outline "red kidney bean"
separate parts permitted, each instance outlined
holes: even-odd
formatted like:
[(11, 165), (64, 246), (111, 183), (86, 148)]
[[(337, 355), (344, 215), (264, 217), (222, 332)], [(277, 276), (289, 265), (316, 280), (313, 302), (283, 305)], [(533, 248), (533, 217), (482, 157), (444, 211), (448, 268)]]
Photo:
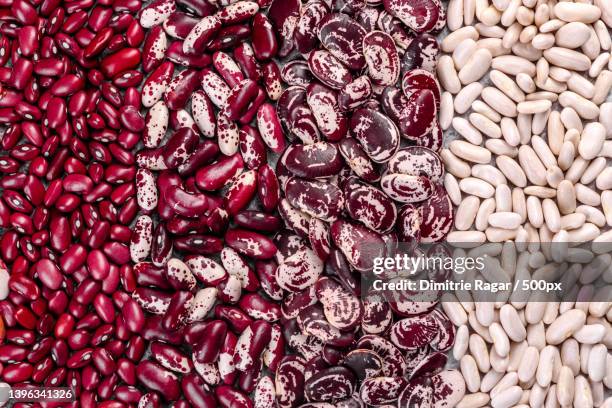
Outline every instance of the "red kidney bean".
[(217, 320), (218, 321), (213, 321), (207, 324), (202, 334), (202, 337), (200, 342), (194, 346), (194, 357), (201, 363), (211, 363), (217, 360), (227, 332), (227, 326), (225, 322)]
[(28, 356), (28, 349), (12, 345), (2, 345), (0, 348), (1, 353), (0, 354), (0, 362), (4, 363), (8, 363), (17, 361), (21, 361), (25, 360), (26, 356)]
[(144, 118), (140, 114), (140, 113), (136, 107), (130, 105), (120, 108), (120, 119), (121, 123), (124, 127), (130, 131), (135, 132), (139, 132), (143, 130), (145, 126)]
[(272, 24), (264, 13), (257, 13), (253, 19), (252, 43), (255, 57), (261, 61), (267, 60), (275, 56), (278, 50), (278, 45)]
[(117, 385), (118, 378), (116, 374), (114, 374), (104, 378), (99, 384), (96, 390), (97, 395), (103, 399), (106, 399), (110, 398)]
[(120, 358), (117, 363), (117, 374), (123, 381), (129, 385), (136, 385), (136, 367), (134, 363), (124, 358)]
[(144, 361), (137, 365), (136, 372), (138, 381), (149, 389), (160, 393), (168, 400), (174, 400), (180, 395), (179, 380), (174, 374), (155, 363), (148, 361)]
[(111, 300), (106, 296), (104, 294), (98, 293), (95, 297), (93, 301), (93, 305), (96, 312), (100, 318), (104, 321), (108, 323), (112, 323), (115, 318), (115, 312), (114, 307)]
[(59, 289), (61, 285), (62, 281), (62, 275), (58, 267), (51, 260), (47, 259), (41, 259), (36, 265), (36, 273), (43, 284), (45, 286), (50, 289), (55, 290)]
[(107, 78), (111, 78), (123, 72), (136, 67), (140, 62), (141, 59), (139, 50), (134, 48), (125, 48), (103, 59), (100, 64), (103, 72)]
[(53, 85), (50, 90), (52, 94), (58, 97), (62, 97), (69, 96), (75, 93), (80, 90), (84, 87), (85, 83), (84, 79), (76, 75), (70, 74), (72, 75), (67, 75), (59, 79)]
[(258, 190), (257, 190), (259, 199), (260, 199), (265, 210), (269, 212), (276, 208), (279, 200), (279, 186), (278, 181), (274, 172), (269, 165), (264, 165), (259, 169), (257, 182)]
[(18, 324), (27, 329), (31, 330), (35, 328), (37, 324), (37, 318), (35, 314), (30, 310), (24, 306), (19, 306), (15, 312), (15, 318)]
[(208, 47), (211, 51), (215, 51), (228, 48), (231, 48), (235, 46), (243, 40), (249, 37), (251, 30), (248, 24), (237, 24), (221, 28), (218, 32), (216, 38), (209, 43)]
[(32, 77), (34, 68), (33, 63), (29, 60), (25, 58), (19, 58), (14, 64), (12, 69), (10, 78), (9, 83), (15, 88), (19, 90), (23, 90)]
[(26, 381), (31, 378), (34, 369), (32, 365), (25, 362), (18, 362), (13, 364), (7, 365), (4, 369), (2, 373), (2, 380), (10, 384), (18, 383)]
[(208, 392), (207, 387), (201, 377), (194, 373), (186, 375), (182, 378), (181, 385), (182, 390), (185, 396), (193, 406), (208, 408), (212, 408), (216, 406), (216, 400), (212, 393)]

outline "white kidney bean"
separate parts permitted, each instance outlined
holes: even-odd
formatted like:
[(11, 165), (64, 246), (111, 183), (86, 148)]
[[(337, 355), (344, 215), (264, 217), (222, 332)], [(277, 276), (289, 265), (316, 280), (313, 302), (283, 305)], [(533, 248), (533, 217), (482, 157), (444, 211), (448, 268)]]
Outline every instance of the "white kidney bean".
[[(612, 4), (604, 0), (451, 0), (448, 19), (451, 32), (440, 44), (444, 54), (437, 69), (443, 89), (441, 128), (452, 128), (462, 138), (451, 142), (440, 153), (448, 173), (444, 180), (451, 202), (458, 207), (449, 241), (469, 250), (467, 256), (486, 256), (485, 270), (477, 272), (486, 280), (561, 279), (568, 296), (576, 295), (580, 301), (541, 301), (537, 292), (499, 294), (496, 302), (487, 302), (475, 291), (468, 310), (455, 301), (444, 308), (459, 328), (453, 354), (459, 361), (469, 391), (457, 407), (570, 407), (612, 406), (612, 399), (604, 400), (612, 384), (612, 328), (611, 302), (589, 302), (595, 293), (612, 294), (612, 289), (592, 285), (600, 279), (612, 283), (612, 232), (606, 227), (612, 227), (612, 171), (606, 160), (612, 157), (612, 102), (606, 102), (612, 88), (611, 46)], [(593, 242), (589, 249), (578, 246), (580, 242)]]
[(478, 392), (480, 393), (466, 394), (461, 401), (457, 403), (456, 408), (477, 408), (485, 406), (490, 400), (489, 395), (483, 392)]
[(573, 406), (576, 408), (584, 408), (593, 407), (593, 397), (590, 384), (587, 379), (583, 376), (575, 377)]
[(466, 384), (467, 390), (473, 393), (478, 391), (480, 387), (480, 376), (476, 362), (474, 358), (470, 355), (464, 355), (460, 361), (460, 369)]
[(519, 386), (512, 386), (498, 393), (491, 401), (491, 406), (494, 408), (509, 408), (513, 406), (519, 402), (522, 396), (522, 388)]
[(539, 358), (539, 353), (536, 347), (529, 346), (525, 351), (521, 359), (517, 372), (520, 382), (529, 382), (535, 374), (538, 366)]
[(560, 344), (583, 326), (586, 320), (586, 315), (582, 310), (576, 309), (572, 309), (559, 316), (548, 328), (546, 332), (546, 337), (547, 343), (554, 345)]
[(517, 113), (516, 104), (507, 96), (503, 92), (498, 89), (494, 87), (487, 87), (482, 90), (481, 95), (484, 102), (502, 116), (511, 117), (516, 117)]
[(559, 378), (557, 382), (556, 394), (558, 402), (563, 406), (571, 405), (574, 395), (574, 375), (569, 367), (564, 366), (560, 368)]
[(469, 143), (476, 145), (480, 145), (483, 139), (482, 135), (478, 129), (477, 129), (465, 119), (460, 117), (456, 117), (452, 119), (452, 126), (455, 130), (459, 134), (465, 138)]
[(479, 80), (489, 69), (491, 65), (492, 55), (488, 49), (484, 48), (479, 48), (472, 54), (460, 70), (458, 74), (458, 77), (462, 84), (467, 85)]

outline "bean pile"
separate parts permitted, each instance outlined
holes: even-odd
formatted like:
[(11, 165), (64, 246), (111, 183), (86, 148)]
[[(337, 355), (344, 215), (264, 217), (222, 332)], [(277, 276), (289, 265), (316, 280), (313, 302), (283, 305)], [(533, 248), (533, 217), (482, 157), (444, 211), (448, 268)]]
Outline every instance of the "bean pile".
[[(454, 327), (433, 301), (422, 305), (400, 298), (389, 304), (375, 298), (360, 299), (359, 272), (370, 269), (373, 256), (391, 255), (398, 240), (440, 242), (452, 227), (452, 204), (441, 185), (443, 167), (437, 152), (443, 144), (437, 117), (441, 94), (434, 75), (439, 45), (431, 34), (445, 27), (445, 12), (439, 2), (373, 1), (222, 1), (158, 0), (144, 5), (140, 0), (110, 1), (0, 0), (0, 113), (2, 150), (0, 188), (0, 256), (5, 263), (0, 270), (0, 376), (11, 386), (71, 386), (75, 393), (74, 407), (175, 407), (350, 406), (357, 404), (389, 404), (423, 398), (442, 406), (453, 406), (465, 392), (458, 371), (442, 371), (454, 337)], [(280, 155), (275, 169), (269, 162)]]
[(528, 290), (508, 299), (509, 292), (497, 298), (497, 302), (470, 300), (460, 293), (442, 306), (458, 329), (453, 354), (459, 362), (468, 393), (456, 407), (587, 407), (610, 406), (609, 392), (612, 367), (609, 356), (611, 322), (609, 291), (610, 241), (612, 172), (609, 166), (612, 104), (607, 102), (612, 84), (610, 49), (611, 4), (607, 2), (492, 1), (450, 0), (448, 8), (448, 28), (452, 32), (441, 41), (441, 49), (448, 54), (441, 57), (436, 68), (443, 88), (440, 119), (443, 129), (453, 129), (458, 135), (441, 153), (447, 172), (443, 183), (457, 210), (454, 229), (447, 238), (461, 248), (456, 254), (487, 254), (487, 272), (500, 281), (514, 283), (521, 280), (558, 279), (565, 285), (564, 301), (544, 302)]
[[(71, 403), (17, 402), (14, 407), (187, 408), (473, 407), (610, 407), (612, 312), (606, 299), (611, 278), (612, 172), (606, 162), (612, 155), (612, 103), (606, 101), (612, 87), (611, 37), (612, 11), (609, 1), (503, 0), (450, 0), (447, 11), (439, 0), (0, 0), (0, 386), (28, 388), (67, 386), (75, 393)], [(486, 301), (446, 292), (447, 301), (424, 300), (411, 293), (374, 291), (361, 284), (379, 258), (390, 258), (422, 242), (424, 256), (451, 255), (443, 240), (456, 246), (454, 256), (484, 256), (488, 274), (505, 282), (561, 276), (572, 301), (538, 302), (535, 293)], [(400, 281), (406, 271), (390, 269), (383, 278)], [(429, 271), (428, 279), (443, 280), (450, 270)], [(452, 128), (460, 137), (445, 144), (442, 132)], [(447, 24), (450, 33), (436, 40)]]
[(135, 195), (135, 150), (144, 128), (139, 87), (144, 75), (138, 71), (145, 32), (133, 15), (140, 9), (140, 2), (78, 1), (69, 2), (16, 0), (0, 2), (0, 111), (1, 133), (0, 184), (3, 192), (0, 201), (0, 257), (4, 262), (0, 276), (0, 369), (2, 381), (13, 385), (20, 384), (53, 387), (70, 384), (79, 396), (73, 406), (125, 406), (136, 403), (143, 393), (135, 387), (137, 367), (146, 347), (141, 332), (145, 323), (144, 312), (129, 294), (135, 283), (130, 257), (131, 224), (139, 210)]

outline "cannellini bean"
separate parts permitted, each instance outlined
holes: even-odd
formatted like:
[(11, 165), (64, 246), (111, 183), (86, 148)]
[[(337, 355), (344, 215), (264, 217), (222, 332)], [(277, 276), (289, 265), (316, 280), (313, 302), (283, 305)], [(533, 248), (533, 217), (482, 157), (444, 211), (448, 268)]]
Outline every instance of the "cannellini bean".
[(486, 181), (495, 187), (502, 185), (506, 185), (507, 182), (506, 179), (500, 170), (491, 165), (485, 164), (477, 164), (472, 167), (472, 176)]
[(482, 114), (491, 120), (495, 122), (500, 122), (502, 116), (481, 100), (477, 100), (473, 102), (471, 107), (473, 111)]
[(480, 200), (475, 196), (469, 196), (462, 200), (457, 209), (455, 220), (455, 228), (461, 231), (465, 231), (471, 228), (476, 217), (480, 203)]
[(492, 408), (509, 408), (513, 406), (519, 402), (522, 396), (522, 391), (521, 387), (517, 386), (512, 386), (500, 392), (496, 396), (492, 398), (491, 403)]
[(578, 343), (575, 339), (571, 338), (565, 341), (564, 341), (561, 347), (561, 361), (563, 365), (570, 368), (573, 376), (577, 375), (580, 370), (579, 347)]
[(518, 314), (515, 308), (508, 304), (503, 306), (500, 310), (500, 322), (508, 336), (513, 342), (519, 342), (523, 341), (526, 337), (526, 331), (524, 326), (520, 322), (518, 318)]
[(527, 177), (525, 173), (521, 167), (516, 161), (506, 155), (496, 157), (496, 163), (502, 173), (515, 185), (519, 187), (525, 187), (527, 184)]
[(567, 107), (571, 107), (577, 112), (579, 116), (585, 119), (591, 120), (597, 118), (599, 114), (599, 109), (597, 105), (581, 96), (573, 92), (569, 91), (565, 91), (560, 94), (559, 98), (559, 102), (562, 106)]
[(437, 73), (440, 83), (444, 88), (446, 90), (452, 94), (458, 93), (461, 89), (461, 83), (457, 74), (457, 72), (454, 66), (454, 63), (451, 57), (444, 55), (439, 58), (437, 66)]
[(450, 92), (445, 92), (441, 95), (440, 110), (439, 117), (440, 125), (443, 130), (447, 130), (450, 126), (453, 118), (454, 112), (454, 106), (453, 97)]
[[(492, 70), (489, 74), (492, 83), (500, 90), (509, 97), (516, 102), (521, 102), (525, 99), (525, 95), (523, 91), (519, 87), (516, 82), (507, 75), (500, 71), (496, 70)], [(518, 74), (521, 75), (526, 75), (524, 74)]]
[(587, 99), (593, 98), (595, 91), (595, 85), (588, 80), (584, 77), (574, 72), (571, 76), (567, 82), (567, 86), (569, 90), (574, 92)]
[(498, 156), (507, 156), (514, 159), (518, 154), (518, 150), (516, 147), (509, 145), (506, 141), (498, 139), (490, 139), (485, 142), (485, 147), (494, 154)]
[(480, 374), (475, 359), (470, 355), (465, 355), (461, 358), (460, 365), (461, 372), (466, 383), (467, 389), (471, 392), (477, 392), (480, 387)]
[(474, 145), (480, 145), (483, 139), (482, 135), (479, 130), (475, 128), (472, 124), (465, 119), (461, 117), (455, 117), (452, 121), (452, 127), (462, 136), (470, 143)]
[(555, 5), (554, 10), (555, 15), (560, 19), (564, 21), (571, 22), (577, 21), (585, 23), (592, 23), (598, 20), (601, 15), (601, 11), (599, 7), (584, 3), (575, 3), (561, 2)]
[(488, 198), (482, 202), (479, 208), (475, 221), (475, 225), (476, 229), (480, 231), (484, 231), (488, 226), (488, 218), (495, 210), (496, 202), (494, 198)]
[[(597, 77), (594, 86), (594, 93), (590, 101), (596, 104), (601, 104), (606, 101), (606, 99), (609, 94), (612, 87), (612, 72), (609, 70), (602, 70), (599, 72), (590, 71), (589, 73)], [(591, 68), (599, 69), (600, 67), (597, 63), (607, 63), (610, 59), (610, 53), (605, 53), (600, 56), (601, 58), (596, 59), (593, 64)], [(603, 105), (599, 107), (602, 109)], [(601, 68), (603, 68), (602, 64)]]
[(587, 41), (590, 35), (590, 31), (588, 26), (581, 22), (570, 22), (559, 28), (555, 34), (555, 40), (557, 45), (564, 48), (573, 49), (580, 47)]
[(464, 39), (469, 38), (476, 41), (479, 37), (479, 33), (473, 26), (466, 25), (466, 26), (454, 31), (448, 35), (442, 40), (440, 45), (442, 50), (443, 51), (448, 53), (453, 51)]
[(537, 348), (529, 346), (525, 351), (521, 359), (517, 372), (520, 382), (529, 382), (535, 374), (538, 366), (539, 358), (539, 353)]
[(561, 280), (567, 299), (576, 297), (578, 301), (543, 300), (539, 291), (500, 291), (495, 298), (487, 299), (475, 290), (463, 309), (458, 301), (443, 308), (457, 320), (461, 338), (456, 352), (468, 391), (457, 407), (541, 407), (550, 408), (612, 406), (612, 398), (605, 400), (607, 389), (612, 386), (612, 309), (610, 301), (590, 301), (595, 295), (612, 296), (610, 286), (596, 287), (598, 282), (612, 283), (612, 212), (612, 145), (612, 102), (607, 102), (612, 88), (611, 36), (612, 4), (604, 0), (461, 0), (452, 0), (451, 34), (442, 40), (443, 51), (453, 56), (442, 56), (443, 128), (452, 127), (461, 138), (452, 141), (440, 152), (448, 173), (444, 180), (451, 202), (458, 207), (448, 240), (461, 247), (459, 256), (485, 256), (485, 268), (470, 273), (487, 281)]
[(546, 332), (546, 339), (548, 344), (556, 345), (561, 343), (584, 325), (586, 320), (586, 315), (583, 310), (576, 309), (572, 309), (561, 315), (549, 326)]
[(481, 179), (476, 178), (472, 177), (467, 178), (463, 179), (459, 182), (459, 186), (461, 190), (465, 193), (477, 196), (484, 199), (492, 197), (496, 191), (492, 185)]
[(495, 322), (489, 326), (489, 331), (493, 340), (493, 345), (497, 354), (501, 357), (505, 357), (509, 354), (510, 346), (509, 339), (502, 326), (499, 323)]
[(551, 383), (552, 379), (554, 360), (555, 362), (555, 356), (559, 354), (558, 350), (553, 346), (548, 346), (544, 347), (540, 353), (540, 355), (536, 372), (536, 379), (538, 384), (542, 387), (547, 387)]
[(480, 392), (478, 393), (466, 394), (461, 401), (457, 402), (456, 408), (475, 408), (484, 407), (490, 400), (489, 395), (484, 392)]
[(463, 178), (467, 177), (471, 174), (471, 170), (469, 165), (464, 161), (458, 157), (453, 154), (449, 149), (441, 149), (440, 156), (443, 161), (445, 165), (446, 170), (458, 178)]
[(557, 399), (562, 406), (566, 406), (571, 405), (574, 397), (574, 377), (572, 372), (569, 367), (563, 366), (560, 371), (559, 378), (557, 382), (557, 386), (556, 393)]
[(471, 113), (469, 116), (469, 120), (472, 125), (488, 137), (497, 139), (501, 137), (502, 132), (500, 127), (494, 122), (489, 119), (485, 116), (479, 113)]
[(483, 87), (479, 82), (473, 82), (462, 89), (456, 96), (454, 102), (454, 106), (455, 110), (458, 114), (462, 114), (468, 111), (473, 103), (480, 95), (482, 91)]
[(578, 151), (585, 160), (590, 160), (595, 158), (599, 153), (603, 147), (606, 132), (604, 126), (600, 123), (596, 122), (592, 122), (587, 124), (582, 132), (578, 148)]
[(571, 49), (560, 47), (551, 47), (543, 52), (543, 54), (550, 64), (570, 70), (579, 71), (585, 71), (590, 68), (591, 62), (587, 56)]
[(447, 25), (450, 30), (455, 31), (460, 28), (463, 24), (463, 16), (464, 0), (450, 0), (447, 9)]
[(455, 140), (450, 143), (449, 147), (451, 152), (458, 157), (473, 163), (480, 163), (485, 164), (490, 162), (491, 158), (491, 153), (484, 148), (464, 141), (459, 140)]
[(608, 351), (606, 346), (603, 344), (595, 344), (590, 351), (589, 355), (588, 366), (588, 375), (590, 380), (594, 382), (602, 381), (605, 375), (606, 365), (606, 359)]
[(487, 87), (482, 90), (481, 96), (484, 102), (488, 104), (492, 108), (502, 116), (513, 117), (517, 116), (516, 104), (507, 96), (503, 92), (496, 88), (492, 87)]
[(581, 184), (587, 185), (594, 181), (598, 176), (606, 167), (607, 163), (605, 157), (599, 157), (594, 159), (585, 170), (580, 180)]
[(447, 237), (447, 241), (453, 245), (456, 246), (468, 248), (477, 246), (485, 241), (486, 237), (484, 233), (480, 231), (451, 231)]
[(511, 212), (496, 212), (498, 213), (491, 214), (488, 218), (488, 222), (491, 226), (504, 229), (509, 229), (513, 230), (519, 227), (521, 222), (521, 217), (519, 214)]
[(566, 215), (570, 214), (574, 212), (576, 208), (576, 194), (574, 189), (574, 185), (568, 180), (563, 180), (557, 188), (557, 202), (559, 210), (561, 214)]
[(534, 184), (540, 186), (546, 185), (546, 170), (542, 163), (532, 148), (527, 145), (524, 145), (519, 148), (519, 154), (518, 156), (520, 165), (528, 179)]
[[(475, 361), (478, 367), (481, 372), (487, 372), (490, 367), (490, 363), (486, 344), (483, 338), (477, 334), (471, 334), (469, 340), (469, 350)], [(492, 304), (489, 302), (478, 302), (477, 305), (479, 304), (483, 305)]]
[(472, 54), (465, 64), (460, 70), (458, 74), (459, 80), (465, 85), (472, 83), (480, 79), (488, 70), (491, 65), (492, 56), (490, 50), (483, 48), (479, 48)]
[(587, 379), (583, 376), (579, 376), (575, 378), (574, 389), (574, 393), (573, 406), (577, 408), (587, 408), (593, 406), (593, 396), (591, 391), (591, 387)]
[(446, 173), (444, 177), (444, 187), (451, 200), (454, 205), (458, 205), (461, 201), (461, 191), (457, 179), (450, 173)]
[[(464, 324), (458, 328), (456, 334), (455, 343), (453, 347), (453, 355), (455, 359), (460, 360), (465, 354), (468, 348), (469, 336), (469, 328)], [(445, 302), (444, 301), (443, 306)]]

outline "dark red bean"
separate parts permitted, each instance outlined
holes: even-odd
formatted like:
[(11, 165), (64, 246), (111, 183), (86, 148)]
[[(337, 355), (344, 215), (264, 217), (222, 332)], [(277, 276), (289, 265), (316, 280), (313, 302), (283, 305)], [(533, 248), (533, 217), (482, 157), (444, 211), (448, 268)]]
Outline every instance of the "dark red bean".
[(144, 361), (137, 365), (136, 371), (137, 377), (139, 382), (152, 391), (159, 392), (167, 400), (175, 400), (180, 394), (179, 380), (174, 374), (155, 363), (148, 361)]
[(132, 48), (126, 48), (104, 58), (101, 63), (102, 71), (107, 78), (112, 78), (123, 72), (136, 67), (140, 61), (140, 53), (138, 49)]

